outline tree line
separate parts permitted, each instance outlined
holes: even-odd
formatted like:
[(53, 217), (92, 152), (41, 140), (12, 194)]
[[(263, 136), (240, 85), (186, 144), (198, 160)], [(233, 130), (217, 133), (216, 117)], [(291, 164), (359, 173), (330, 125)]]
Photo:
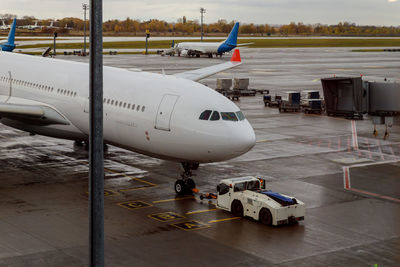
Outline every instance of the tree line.
[[(356, 35), (372, 35), (393, 36), (400, 35), (400, 27), (388, 26), (363, 26), (348, 22), (341, 22), (335, 25), (313, 24), (307, 24), (291, 22), (290, 24), (284, 25), (241, 23), (239, 30), (240, 34), (259, 36), (281, 35), (285, 36), (292, 35), (308, 36), (306, 35), (331, 35), (335, 36)], [(103, 28), (104, 32), (110, 32), (133, 35), (140, 34), (148, 30), (153, 34), (166, 34), (189, 35), (199, 34), (201, 31), (201, 24), (196, 20), (188, 20), (184, 17), (172, 23), (156, 19), (152, 19), (148, 21), (142, 21), (128, 17), (124, 20), (108, 20), (103, 23)], [(205, 34), (215, 35), (228, 34), (234, 25), (234, 21), (229, 22), (222, 19), (214, 23), (204, 24), (203, 29)], [(62, 28), (66, 26), (73, 29), (72, 31), (83, 31), (84, 23), (83, 19), (72, 17), (66, 17), (66, 18), (55, 20), (54, 25)], [(28, 25), (33, 25), (36, 21), (40, 25), (45, 26), (50, 24), (51, 20), (44, 20), (38, 19), (32, 16), (23, 16), (17, 20), (17, 26)], [(17, 16), (10, 14), (0, 15), (6, 23), (11, 23), (11, 20)]]

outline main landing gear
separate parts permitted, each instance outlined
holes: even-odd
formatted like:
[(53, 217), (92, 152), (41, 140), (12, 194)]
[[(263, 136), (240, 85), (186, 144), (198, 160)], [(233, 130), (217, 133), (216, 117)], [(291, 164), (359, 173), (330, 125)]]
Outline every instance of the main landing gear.
[(182, 166), (184, 170), (182, 174), (181, 175), (181, 179), (178, 179), (175, 183), (175, 191), (177, 195), (182, 195), (189, 194), (193, 193), (193, 189), (197, 188), (196, 187), (194, 180), (190, 177), (194, 176), (192, 172), (192, 170), (197, 170), (199, 166), (199, 163), (186, 162), (182, 162)]

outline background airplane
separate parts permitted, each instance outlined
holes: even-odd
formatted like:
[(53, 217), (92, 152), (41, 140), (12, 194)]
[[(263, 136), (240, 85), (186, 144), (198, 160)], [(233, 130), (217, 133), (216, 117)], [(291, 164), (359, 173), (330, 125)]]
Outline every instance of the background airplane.
[(0, 25), (0, 30), (5, 30), (10, 29), (10, 25), (6, 25), (4, 20), (2, 20), (2, 25)]
[[(194, 56), (199, 57), (202, 55), (208, 55), (208, 57), (213, 57), (211, 56), (216, 55), (222, 56), (222, 54), (230, 51), (235, 48), (239, 46), (246, 46), (251, 43), (241, 44), (237, 44), (237, 39), (239, 27), (239, 22), (236, 22), (229, 35), (227, 39), (221, 42), (183, 42), (176, 44), (174, 48), (169, 49), (179, 56)], [(167, 50), (166, 53), (171, 53), (172, 52)]]
[(71, 30), (73, 29), (73, 27), (69, 27), (68, 24), (65, 24), (64, 28), (62, 29)]
[[(179, 195), (196, 186), (191, 177), (191, 170), (197, 169), (200, 163), (222, 161), (237, 157), (249, 151), (255, 145), (255, 135), (253, 129), (240, 110), (232, 101), (210, 88), (195, 82), (211, 75), (241, 65), (239, 50), (236, 50), (230, 61), (201, 69), (170, 75), (132, 71), (110, 67), (104, 67), (104, 141), (109, 144), (157, 158), (181, 162), (184, 169), (182, 176), (175, 184), (175, 190)], [(28, 132), (58, 138), (80, 141), (88, 140), (89, 132), (89, 64), (11, 53), (0, 52), (0, 123)]]
[(19, 28), (31, 30), (41, 29), (43, 27), (41, 26), (36, 25), (38, 24), (37, 20), (34, 25), (28, 25), (20, 26)]
[(54, 21), (51, 21), (49, 26), (44, 26), (45, 28), (50, 29), (57, 29), (60, 27), (54, 26)]
[(15, 48), (16, 47), (15, 42), (16, 21), (15, 17), (11, 25), (10, 31), (9, 33), (7, 42), (3, 43), (0, 43), (0, 45), (1, 51), (12, 52)]

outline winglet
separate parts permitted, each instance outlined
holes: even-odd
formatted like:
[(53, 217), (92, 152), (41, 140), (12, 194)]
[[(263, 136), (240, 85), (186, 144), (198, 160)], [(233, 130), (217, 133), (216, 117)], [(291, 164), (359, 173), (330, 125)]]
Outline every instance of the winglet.
[(233, 54), (231, 58), (231, 62), (241, 62), (241, 59), (239, 49), (235, 49)]

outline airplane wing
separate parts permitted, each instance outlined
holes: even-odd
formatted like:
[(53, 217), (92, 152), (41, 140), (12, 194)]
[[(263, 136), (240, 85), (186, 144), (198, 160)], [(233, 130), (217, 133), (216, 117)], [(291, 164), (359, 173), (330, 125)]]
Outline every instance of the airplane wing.
[(253, 44), (255, 43), (241, 43), (236, 45), (238, 47), (248, 46)]
[(195, 70), (185, 72), (176, 74), (174, 74), (174, 76), (191, 80), (196, 81), (198, 81), (202, 79), (223, 71), (226, 70), (236, 67), (242, 64), (240, 56), (240, 53), (238, 49), (236, 49), (233, 54), (230, 61), (220, 64)]
[(6, 118), (18, 121), (25, 123), (42, 126), (47, 125), (55, 124), (68, 125), (70, 124), (64, 117), (55, 110), (47, 106), (33, 105), (16, 104), (0, 103), (0, 118)]

